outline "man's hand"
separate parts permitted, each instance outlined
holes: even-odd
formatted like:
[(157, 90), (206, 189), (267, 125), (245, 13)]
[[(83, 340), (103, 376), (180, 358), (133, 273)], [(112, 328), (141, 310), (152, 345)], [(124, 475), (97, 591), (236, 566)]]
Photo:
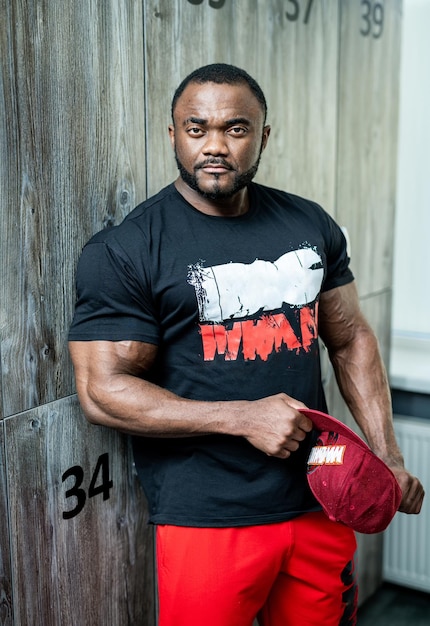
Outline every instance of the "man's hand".
[(409, 473), (404, 467), (397, 465), (390, 467), (396, 478), (402, 491), (402, 499), (398, 511), (409, 514), (416, 514), (420, 513), (425, 493), (423, 487), (418, 478)]
[(298, 449), (300, 444), (313, 427), (311, 420), (297, 410), (301, 408), (306, 408), (304, 404), (283, 393), (282, 393), (249, 403), (243, 423), (243, 436), (255, 447), (266, 453), (267, 455), (285, 459)]

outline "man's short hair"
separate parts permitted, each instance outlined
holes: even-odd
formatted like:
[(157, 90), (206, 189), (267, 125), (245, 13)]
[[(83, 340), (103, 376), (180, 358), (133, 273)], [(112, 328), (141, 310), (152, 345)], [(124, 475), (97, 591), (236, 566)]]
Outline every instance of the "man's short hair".
[(255, 80), (244, 70), (232, 65), (221, 63), (215, 63), (198, 68), (189, 74), (181, 83), (176, 90), (173, 97), (171, 107), (172, 120), (177, 101), (189, 83), (195, 83), (202, 84), (210, 82), (221, 84), (229, 84), (233, 85), (242, 84), (247, 84), (261, 105), (263, 110), (265, 121), (267, 113), (267, 103), (263, 91)]

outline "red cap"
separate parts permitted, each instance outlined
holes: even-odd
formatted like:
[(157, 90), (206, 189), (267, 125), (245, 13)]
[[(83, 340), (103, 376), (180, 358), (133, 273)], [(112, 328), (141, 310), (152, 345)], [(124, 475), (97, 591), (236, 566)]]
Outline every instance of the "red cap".
[(308, 409), (299, 410), (312, 420), (315, 430), (320, 432), (316, 445), (312, 448), (308, 460), (307, 478), (310, 488), (326, 514), (333, 521), (341, 522), (359, 532), (369, 534), (383, 531), (388, 526), (399, 507), (402, 497), (402, 493), (394, 474), (386, 464), (372, 452), (368, 445), (353, 431), (342, 422), (322, 412)]

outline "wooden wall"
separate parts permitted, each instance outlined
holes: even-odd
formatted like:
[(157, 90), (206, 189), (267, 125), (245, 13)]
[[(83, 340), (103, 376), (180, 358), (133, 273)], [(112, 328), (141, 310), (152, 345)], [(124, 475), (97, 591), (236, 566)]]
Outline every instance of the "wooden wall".
[[(338, 125), (338, 144), (336, 166), (336, 220), (348, 229), (353, 272), (356, 277), (363, 310), (377, 334), (385, 363), (389, 363), (396, 175), (398, 102), (402, 5), (401, 0), (387, 2), (341, 2), (340, 30)], [(359, 536), (358, 564), (360, 575), (360, 596), (362, 601), (371, 594), (380, 583), (382, 576), (382, 534), (370, 536)], [(354, 428), (355, 424), (332, 381), (328, 395), (331, 411)]]
[(152, 535), (146, 523), (146, 509), (133, 470), (127, 438), (104, 429), (89, 426), (82, 416), (75, 395), (66, 340), (74, 303), (74, 271), (80, 250), (90, 235), (104, 226), (120, 221), (146, 194), (143, 40), (142, 2), (136, 1), (98, 0), (53, 2), (46, 0), (1, 0), (1, 106), (0, 159), (1, 176), (0, 255), (2, 271), (0, 281), (1, 323), (2, 436), (0, 510), (9, 512), (9, 537), (5, 514), (0, 525), (1, 595), (6, 601), (0, 608), (0, 624), (58, 626), (149, 624), (154, 622)]
[[(384, 354), (388, 358), (395, 176), (401, 0), (135, 0), (114, 0), (54, 3), (43, 0), (0, 0), (0, 206), (0, 355), (0, 514), (4, 523), (0, 525), (0, 625), (80, 625), (84, 623), (153, 626), (155, 620), (152, 532), (147, 528), (145, 501), (134, 474), (127, 437), (86, 423), (76, 400), (66, 341), (74, 300), (73, 277), (80, 248), (93, 232), (120, 220), (140, 201), (172, 180), (177, 175), (167, 133), (172, 92), (186, 74), (201, 64), (220, 61), (242, 66), (258, 79), (267, 96), (272, 133), (256, 180), (318, 200), (349, 232), (353, 265), (365, 311), (378, 333)], [(363, 600), (380, 582), (381, 545), (379, 537), (359, 538)], [(350, 419), (331, 379), (327, 385), (331, 410), (336, 415)]]

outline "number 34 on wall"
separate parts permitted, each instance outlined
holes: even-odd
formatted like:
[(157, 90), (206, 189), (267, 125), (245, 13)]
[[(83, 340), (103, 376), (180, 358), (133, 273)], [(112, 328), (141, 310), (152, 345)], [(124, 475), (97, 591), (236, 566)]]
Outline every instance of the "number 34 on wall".
[[(70, 484), (69, 478), (75, 480), (65, 492), (65, 499), (71, 499), (70, 504), (75, 506), (64, 511), (62, 515), (63, 519), (71, 519), (80, 513), (86, 504), (87, 498), (87, 493), (83, 487), (85, 478), (85, 473), (83, 468), (79, 465), (75, 465), (64, 472), (62, 476), (62, 483)], [(109, 456), (107, 452), (98, 457), (95, 467), (91, 477), (88, 489), (88, 499), (99, 495), (103, 495), (103, 500), (109, 499), (110, 495), (110, 490), (113, 486), (113, 482), (110, 478), (109, 461)]]

